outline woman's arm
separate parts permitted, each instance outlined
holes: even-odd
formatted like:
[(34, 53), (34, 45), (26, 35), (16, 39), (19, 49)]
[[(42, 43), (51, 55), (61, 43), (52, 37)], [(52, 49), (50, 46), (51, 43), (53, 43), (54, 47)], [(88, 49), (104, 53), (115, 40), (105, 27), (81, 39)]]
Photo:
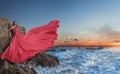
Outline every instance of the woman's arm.
[(14, 26), (11, 26), (8, 30), (10, 33), (10, 30), (14, 28)]
[(10, 37), (10, 39), (12, 39), (12, 35), (10, 31), (15, 27), (13, 26), (12, 26), (8, 29), (8, 33)]

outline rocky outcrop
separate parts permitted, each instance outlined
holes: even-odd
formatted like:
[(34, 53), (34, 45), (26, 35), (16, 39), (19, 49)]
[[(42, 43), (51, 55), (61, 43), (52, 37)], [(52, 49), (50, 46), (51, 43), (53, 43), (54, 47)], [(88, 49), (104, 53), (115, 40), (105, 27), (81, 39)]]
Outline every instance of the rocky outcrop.
[(59, 64), (59, 60), (55, 57), (49, 55), (43, 52), (44, 53), (40, 53), (35, 56), (33, 56), (30, 60), (30, 61), (35, 63), (36, 65), (40, 65), (44, 67), (48, 66), (47, 67), (57, 66)]
[(8, 63), (5, 59), (4, 61), (0, 60), (0, 74), (37, 74), (37, 72), (32, 68), (27, 67), (19, 66), (16, 64), (11, 64), (9, 61)]
[[(20, 64), (14, 64), (6, 60), (2, 60), (0, 59), (0, 74), (37, 74), (37, 73), (34, 69), (34, 67), (38, 66), (47, 67), (45, 66), (50, 67), (59, 65), (59, 60), (55, 57), (45, 54), (47, 53), (41, 52), (43, 53), (39, 53), (34, 56), (28, 60)], [(9, 34), (8, 31), (8, 30), (11, 25), (8, 20), (8, 19), (1, 17), (0, 18), (0, 58), (1, 56), (2, 54), (6, 48), (9, 44), (11, 40), (9, 39), (11, 39)], [(19, 29), (20, 33), (24, 33), (23, 34), (25, 33), (25, 28), (20, 26), (19, 25)]]
[(41, 53), (37, 54), (30, 59), (25, 62), (19, 64), (15, 64), (8, 62), (10, 61), (4, 60), (0, 60), (0, 74), (37, 74), (37, 73), (34, 69), (34, 67), (40, 66), (45, 67), (51, 67), (59, 65), (59, 60), (56, 58), (52, 56), (48, 55), (47, 54), (43, 52), (44, 53)]
[(9, 23), (8, 20), (6, 18), (2, 18), (1, 16), (0, 21), (0, 50), (2, 50), (7, 46), (9, 42), (9, 38), (8, 29), (9, 25), (8, 27)]

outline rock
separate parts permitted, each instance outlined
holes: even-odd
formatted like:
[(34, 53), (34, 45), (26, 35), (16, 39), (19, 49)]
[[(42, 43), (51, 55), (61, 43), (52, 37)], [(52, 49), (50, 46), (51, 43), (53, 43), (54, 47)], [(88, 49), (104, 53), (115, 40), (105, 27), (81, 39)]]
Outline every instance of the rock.
[(31, 58), (30, 60), (36, 63), (36, 65), (40, 65), (44, 67), (47, 67), (45, 66), (50, 67), (59, 65), (59, 60), (55, 57), (49, 55), (45, 53), (40, 53), (36, 55)]
[(8, 27), (9, 24), (8, 19), (1, 17), (0, 18), (0, 50), (2, 50), (8, 45), (9, 41)]
[(37, 73), (34, 69), (28, 68), (30, 69), (23, 67), (19, 67), (15, 65), (11, 65), (11, 67), (10, 65), (8, 69), (7, 67), (7, 69), (3, 67), (4, 68), (0, 69), (0, 74), (37, 74)]
[(98, 47), (98, 50), (104, 49), (104, 47)]
[(21, 34), (25, 34), (26, 32), (25, 28), (21, 26), (19, 26), (19, 30)]
[(86, 49), (91, 50), (100, 50), (105, 48), (103, 47), (86, 47)]
[(97, 47), (86, 47), (86, 49), (91, 50), (97, 50)]

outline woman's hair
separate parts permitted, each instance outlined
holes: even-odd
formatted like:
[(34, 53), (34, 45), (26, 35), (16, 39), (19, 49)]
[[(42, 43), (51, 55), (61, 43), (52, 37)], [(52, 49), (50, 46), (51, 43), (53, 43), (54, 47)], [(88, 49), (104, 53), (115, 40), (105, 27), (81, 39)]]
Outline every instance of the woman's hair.
[(18, 25), (16, 21), (17, 20), (13, 21), (12, 26), (16, 25), (17, 26)]

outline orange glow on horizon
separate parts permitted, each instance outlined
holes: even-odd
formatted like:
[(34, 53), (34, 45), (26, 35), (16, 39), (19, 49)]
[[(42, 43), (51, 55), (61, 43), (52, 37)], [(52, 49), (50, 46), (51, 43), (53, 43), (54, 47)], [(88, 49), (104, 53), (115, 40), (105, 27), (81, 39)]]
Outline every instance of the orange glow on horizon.
[(87, 47), (120, 47), (120, 42), (116, 42), (106, 41), (100, 41), (102, 42), (98, 41), (91, 41), (93, 40), (87, 41), (88, 40), (84, 41), (66, 41), (62, 40), (58, 40), (56, 41), (55, 42), (55, 46), (74, 46)]

